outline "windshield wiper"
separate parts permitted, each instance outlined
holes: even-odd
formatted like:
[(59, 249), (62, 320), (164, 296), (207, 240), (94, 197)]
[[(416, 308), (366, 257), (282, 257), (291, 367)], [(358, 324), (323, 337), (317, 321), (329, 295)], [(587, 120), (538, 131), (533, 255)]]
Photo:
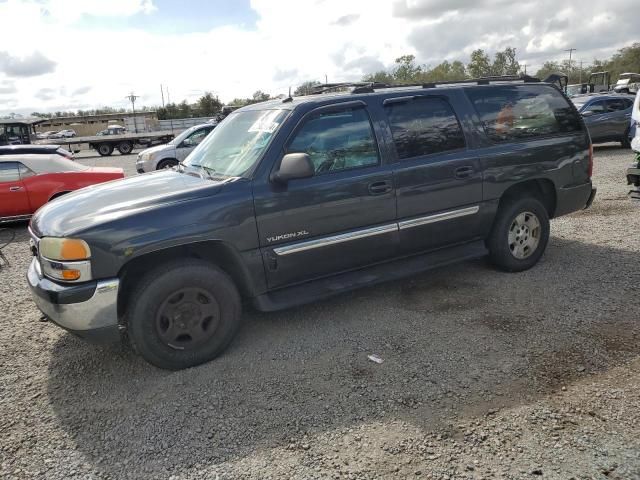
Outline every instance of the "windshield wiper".
[[(210, 179), (213, 179), (213, 174), (215, 173), (215, 169), (199, 164), (190, 164), (186, 166), (192, 167), (197, 167), (205, 171)], [(185, 166), (182, 162), (179, 164), (183, 165), (183, 169)]]

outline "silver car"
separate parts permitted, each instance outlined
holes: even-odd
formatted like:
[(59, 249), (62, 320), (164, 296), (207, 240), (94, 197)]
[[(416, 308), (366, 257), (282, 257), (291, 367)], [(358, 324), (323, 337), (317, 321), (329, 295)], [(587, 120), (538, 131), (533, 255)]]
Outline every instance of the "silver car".
[(190, 128), (184, 131), (167, 144), (155, 146), (147, 149), (138, 154), (136, 165), (137, 173), (143, 173), (173, 167), (185, 159), (192, 150), (215, 128), (215, 124), (202, 124)]

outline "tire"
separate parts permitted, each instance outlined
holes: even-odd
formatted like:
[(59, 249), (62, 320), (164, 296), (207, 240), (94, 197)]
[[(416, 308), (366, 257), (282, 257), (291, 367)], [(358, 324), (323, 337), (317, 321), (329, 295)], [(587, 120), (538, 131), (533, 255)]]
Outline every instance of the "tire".
[(175, 159), (167, 159), (160, 161), (155, 169), (160, 170), (170, 168), (177, 166), (179, 162)]
[(623, 149), (630, 149), (631, 147), (631, 142), (629, 137), (630, 135), (630, 129), (627, 129), (624, 134), (623, 138), (621, 140), (621, 145)]
[(509, 272), (520, 272), (531, 268), (538, 262), (545, 250), (548, 242), (550, 230), (549, 220), (547, 211), (540, 201), (533, 197), (507, 197), (502, 200), (487, 243), (492, 263), (502, 270)]
[(117, 148), (121, 155), (127, 155), (131, 153), (133, 149), (133, 145), (131, 142), (123, 141), (118, 144)]
[(136, 285), (128, 303), (126, 316), (128, 336), (133, 347), (147, 362), (164, 369), (177, 370), (198, 365), (212, 360), (223, 352), (237, 333), (241, 323), (241, 300), (237, 289), (229, 277), (215, 266), (195, 260), (184, 260), (163, 265), (145, 275)]
[(114, 149), (113, 145), (108, 143), (100, 143), (102, 144), (98, 144), (96, 149), (101, 156), (108, 156), (112, 154)]

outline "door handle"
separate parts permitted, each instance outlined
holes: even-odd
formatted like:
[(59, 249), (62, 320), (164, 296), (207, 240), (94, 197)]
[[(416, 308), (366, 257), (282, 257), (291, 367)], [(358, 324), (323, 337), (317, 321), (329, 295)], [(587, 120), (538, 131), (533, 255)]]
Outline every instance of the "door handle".
[(371, 195), (379, 195), (387, 193), (392, 190), (391, 182), (386, 181), (381, 181), (377, 182), (374, 182), (368, 185), (368, 190)]
[(18, 186), (13, 186), (9, 188), (9, 191), (13, 192), (22, 190), (22, 187)]
[(464, 166), (455, 169), (454, 174), (456, 178), (461, 179), (470, 177), (474, 172), (474, 168), (471, 166)]

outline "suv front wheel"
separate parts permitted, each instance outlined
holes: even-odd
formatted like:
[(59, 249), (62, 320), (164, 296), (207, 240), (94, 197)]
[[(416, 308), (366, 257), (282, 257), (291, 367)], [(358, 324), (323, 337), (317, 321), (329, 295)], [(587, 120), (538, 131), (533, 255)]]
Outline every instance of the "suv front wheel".
[(150, 363), (164, 369), (177, 370), (197, 365), (212, 360), (225, 350), (237, 332), (240, 325), (241, 305), (239, 293), (230, 278), (216, 267), (196, 260), (185, 260), (161, 266), (145, 275), (136, 286), (128, 304), (127, 315), (128, 336), (135, 350)]
[(550, 229), (548, 214), (545, 208), (537, 199), (530, 197), (505, 199), (500, 207), (490, 235), (487, 241), (491, 260), (497, 267), (510, 272), (517, 272), (526, 270), (534, 266), (538, 262), (545, 250), (548, 242)]

